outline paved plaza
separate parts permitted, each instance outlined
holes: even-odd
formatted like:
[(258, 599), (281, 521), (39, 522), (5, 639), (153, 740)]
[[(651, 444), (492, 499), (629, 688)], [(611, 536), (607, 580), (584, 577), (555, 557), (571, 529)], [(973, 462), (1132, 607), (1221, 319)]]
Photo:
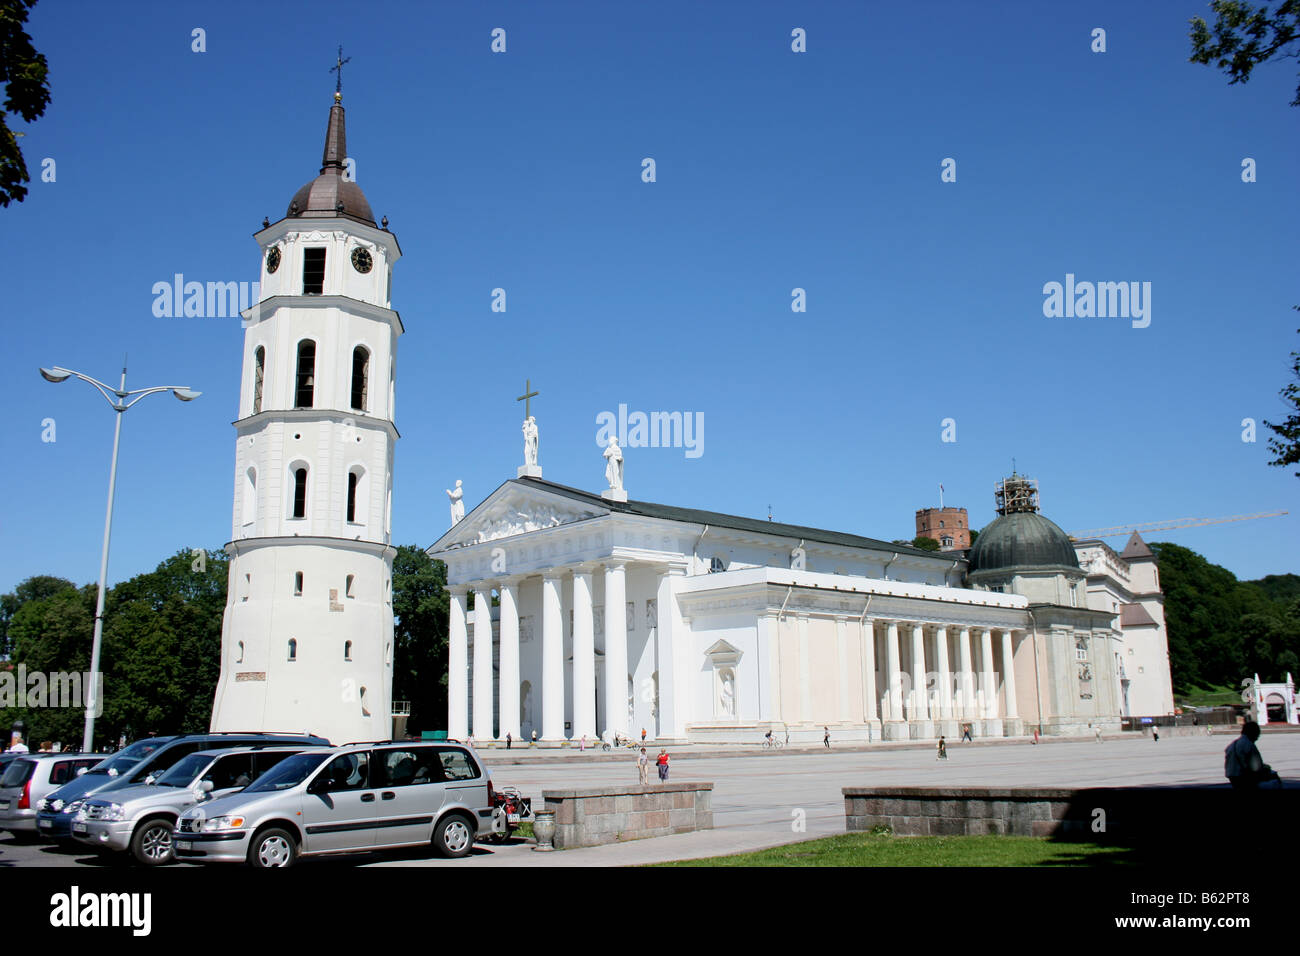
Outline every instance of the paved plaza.
[[(671, 780), (713, 782), (714, 830), (605, 846), (540, 854), (522, 841), (503, 847), (480, 845), (468, 859), (442, 860), (424, 852), (348, 859), (313, 865), (440, 866), (619, 866), (735, 853), (845, 832), (843, 788), (847, 786), (959, 786), (1064, 787), (1223, 784), (1223, 750), (1234, 737), (1222, 732), (1212, 736), (1111, 738), (1104, 741), (1052, 741), (1035, 745), (1026, 740), (953, 744), (948, 761), (937, 761), (932, 747), (879, 745), (855, 750), (816, 749), (692, 756), (689, 748), (673, 748)], [(493, 749), (484, 754), (496, 787), (514, 786), (540, 804), (542, 790), (635, 783), (637, 773), (632, 750), (620, 755)], [(7, 837), (0, 839), (0, 865), (73, 865), (93, 859), (89, 854), (70, 854), (39, 846), (17, 846)], [(1269, 733), (1258, 742), (1266, 760), (1286, 779), (1300, 779), (1300, 733)], [(797, 819), (806, 824), (803, 833), (793, 829)]]

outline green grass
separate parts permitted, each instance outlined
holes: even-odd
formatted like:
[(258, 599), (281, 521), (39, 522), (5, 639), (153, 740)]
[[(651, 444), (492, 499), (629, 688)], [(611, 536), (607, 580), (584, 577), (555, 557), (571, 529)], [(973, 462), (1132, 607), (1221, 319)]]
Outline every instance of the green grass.
[(1213, 685), (1207, 688), (1190, 687), (1185, 693), (1176, 694), (1177, 703), (1185, 708), (1204, 706), (1238, 705), (1242, 703), (1241, 688)]
[(725, 866), (768, 867), (772, 866), (943, 867), (1106, 866), (1133, 864), (1134, 860), (1128, 848), (1101, 846), (1090, 843), (1063, 843), (1044, 838), (1013, 836), (902, 837), (863, 833), (854, 833), (793, 844), (750, 853), (660, 864), (664, 866)]

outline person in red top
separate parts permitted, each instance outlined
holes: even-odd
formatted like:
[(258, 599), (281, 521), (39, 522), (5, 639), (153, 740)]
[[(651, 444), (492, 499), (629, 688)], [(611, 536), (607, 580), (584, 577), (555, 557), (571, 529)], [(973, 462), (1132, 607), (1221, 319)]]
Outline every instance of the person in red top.
[(659, 778), (661, 782), (667, 782), (669, 773), (669, 756), (665, 750), (661, 749), (656, 761), (658, 769)]

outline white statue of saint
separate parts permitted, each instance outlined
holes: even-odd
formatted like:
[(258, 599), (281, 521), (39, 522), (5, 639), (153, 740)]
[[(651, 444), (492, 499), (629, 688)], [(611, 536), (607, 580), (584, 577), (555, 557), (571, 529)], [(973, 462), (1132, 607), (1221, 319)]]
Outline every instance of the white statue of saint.
[(732, 718), (736, 717), (735, 708), (734, 674), (729, 669), (721, 674), (720, 701), (723, 717)]
[(606, 478), (609, 484), (610, 490), (619, 491), (623, 490), (623, 456), (616, 437), (611, 435), (608, 446), (602, 456), (607, 460), (606, 473)]
[(524, 446), (524, 457), (526, 466), (536, 466), (538, 458), (538, 429), (534, 416), (529, 416), (523, 424)]
[(463, 519), (465, 513), (463, 499), (462, 481), (458, 479), (455, 484), (455, 490), (448, 489), (446, 492), (450, 500), (450, 505), (451, 525), (454, 527), (459, 521)]

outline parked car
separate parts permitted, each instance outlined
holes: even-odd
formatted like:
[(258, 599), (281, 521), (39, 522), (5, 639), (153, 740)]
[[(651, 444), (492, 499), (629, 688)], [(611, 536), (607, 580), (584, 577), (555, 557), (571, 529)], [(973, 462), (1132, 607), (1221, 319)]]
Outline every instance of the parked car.
[(182, 758), (153, 783), (103, 791), (83, 799), (81, 808), (73, 817), (71, 831), (75, 839), (98, 850), (129, 852), (142, 864), (154, 866), (172, 862), (172, 830), (179, 814), (193, 805), (239, 791), (286, 758), (304, 750), (303, 745), (290, 747), (248, 747), (202, 750)]
[(312, 735), (250, 732), (235, 732), (153, 737), (140, 740), (101, 761), (80, 777), (46, 796), (37, 807), (37, 830), (43, 838), (73, 842), (71, 829), (72, 819), (84, 799), (105, 790), (129, 787), (159, 776), (183, 757), (204, 749), (245, 746), (293, 745), (331, 746), (327, 740)]
[(489, 775), (470, 746), (454, 742), (389, 742), (345, 745), (325, 752), (305, 752), (288, 758), (239, 793), (192, 807), (181, 815), (174, 832), (173, 851), (177, 859), (198, 862), (244, 862), (253, 867), (288, 867), (302, 857), (431, 844), (441, 854), (455, 858), (467, 854), (477, 839), (491, 834), (495, 800)]
[(37, 830), (37, 807), (42, 799), (75, 779), (79, 771), (87, 770), (101, 761), (101, 756), (72, 753), (31, 753), (17, 756), (8, 762), (0, 779), (0, 829), (8, 830), (17, 835), (35, 834)]

